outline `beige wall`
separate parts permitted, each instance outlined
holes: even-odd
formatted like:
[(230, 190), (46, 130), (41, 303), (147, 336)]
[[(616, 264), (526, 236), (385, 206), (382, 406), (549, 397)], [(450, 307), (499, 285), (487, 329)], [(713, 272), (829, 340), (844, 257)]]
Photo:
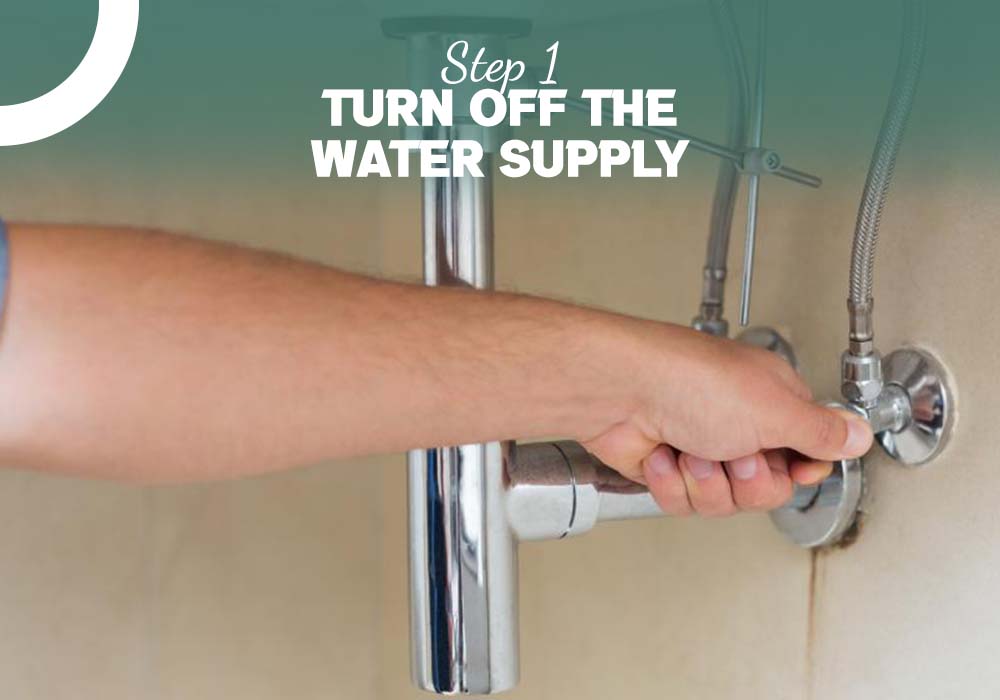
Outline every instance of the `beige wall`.
[[(879, 343), (884, 352), (910, 341), (933, 347), (955, 375), (961, 416), (954, 442), (940, 460), (920, 471), (906, 471), (877, 456), (870, 461), (870, 498), (862, 536), (851, 548), (810, 556), (783, 541), (763, 515), (720, 521), (666, 520), (606, 525), (578, 540), (521, 547), (522, 683), (510, 698), (810, 698), (992, 698), (1000, 694), (1000, 605), (994, 602), (1000, 578), (997, 448), (995, 384), (1000, 243), (991, 227), (1000, 217), (994, 172), (981, 171), (983, 143), (960, 118), (949, 126), (956, 144), (931, 156), (902, 158), (886, 221), (877, 277)], [(329, 465), (237, 483), (153, 490), (0, 472), (0, 621), (0, 696), (7, 698), (154, 700), (329, 698), (385, 700), (419, 696), (408, 684), (404, 473), (402, 456)], [(413, 278), (419, 271), (418, 183), (321, 183), (307, 174), (276, 177), (264, 166), (238, 174), (175, 162), (166, 170), (146, 160), (139, 142), (134, 159), (106, 163), (97, 149), (85, 153), (86, 168), (69, 166), (56, 145), (19, 151), (0, 171), (3, 214), (8, 218), (123, 222), (177, 229), (289, 251), (359, 270)], [(678, 182), (497, 181), (497, 277), (500, 285), (686, 324), (696, 309), (713, 161), (691, 153)], [(866, 155), (842, 158), (843, 132), (833, 141), (799, 133), (788, 160), (820, 172), (827, 182), (819, 192), (766, 180), (753, 321), (785, 328), (795, 343), (806, 375), (818, 395), (835, 395), (838, 357), (844, 343), (846, 261)], [(873, 140), (877, 114), (841, 111), (832, 99), (810, 102), (837, 123), (858, 124), (858, 144)], [(881, 102), (886, 72), (855, 76)], [(918, 115), (910, 141), (920, 142), (927, 126)], [(652, 62), (663, 47), (651, 39), (643, 45)], [(796, 104), (779, 96), (773, 108), (787, 114)]]

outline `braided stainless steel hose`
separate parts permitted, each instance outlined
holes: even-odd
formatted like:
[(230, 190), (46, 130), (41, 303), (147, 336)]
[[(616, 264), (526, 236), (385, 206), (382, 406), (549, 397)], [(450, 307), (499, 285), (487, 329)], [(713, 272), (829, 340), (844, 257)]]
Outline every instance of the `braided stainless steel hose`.
[[(732, 221), (741, 174), (737, 163), (723, 159), (720, 163), (713, 200), (704, 270), (703, 291), (699, 315), (694, 322), (695, 328), (717, 335), (728, 335), (728, 324), (723, 317), (724, 291)], [(726, 61), (729, 85), (727, 135), (727, 145), (738, 152), (746, 146), (749, 84), (742, 43), (730, 0), (708, 0)]]
[(898, 63), (890, 98), (873, 154), (858, 212), (852, 250), (850, 277), (850, 291), (848, 303), (850, 320), (850, 353), (863, 357), (874, 352), (872, 320), (874, 263), (882, 214), (890, 186), (897, 157), (915, 96), (923, 61), (926, 29), (926, 9), (924, 0), (904, 0), (904, 15), (902, 39)]

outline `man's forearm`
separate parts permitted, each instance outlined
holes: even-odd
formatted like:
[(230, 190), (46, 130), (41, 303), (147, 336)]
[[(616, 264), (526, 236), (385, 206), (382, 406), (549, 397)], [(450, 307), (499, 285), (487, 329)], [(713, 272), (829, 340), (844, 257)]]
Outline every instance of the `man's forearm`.
[[(441, 444), (576, 432), (596, 431), (632, 410), (631, 395), (620, 383), (636, 371), (627, 366), (631, 320), (529, 297), (405, 285), (378, 281), (279, 256), (157, 233), (61, 227), (12, 226), (10, 288), (0, 344), (0, 461), (10, 465), (148, 481), (221, 477), (277, 469), (331, 458)], [(609, 345), (616, 345), (618, 362), (607, 363)]]

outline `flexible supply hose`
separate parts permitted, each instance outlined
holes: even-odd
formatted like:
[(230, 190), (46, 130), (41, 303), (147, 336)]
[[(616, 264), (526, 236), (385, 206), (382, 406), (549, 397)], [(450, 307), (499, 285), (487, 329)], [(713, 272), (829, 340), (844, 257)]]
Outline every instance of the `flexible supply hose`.
[[(704, 270), (705, 277), (700, 312), (696, 321), (708, 322), (701, 329), (718, 334), (726, 334), (726, 325), (722, 318), (725, 280), (732, 222), (741, 173), (736, 163), (724, 158), (720, 164), (712, 206)], [(746, 144), (749, 85), (743, 49), (730, 0), (708, 0), (726, 61), (729, 85), (727, 135), (727, 146), (735, 151), (742, 151)]]
[(863, 348), (863, 352), (870, 352), (873, 337), (871, 319), (874, 264), (880, 224), (897, 157), (914, 99), (923, 61), (926, 29), (926, 9), (924, 0), (904, 0), (903, 31), (899, 59), (890, 98), (873, 154), (858, 214), (852, 249), (849, 302), (852, 349)]
[[(728, 135), (727, 145), (735, 150), (742, 150), (746, 143), (747, 119), (749, 96), (749, 85), (743, 50), (730, 0), (711, 0), (710, 4), (725, 52), (730, 80)], [(710, 231), (706, 259), (706, 267), (725, 270), (727, 263), (729, 241), (736, 196), (739, 185), (740, 173), (736, 165), (730, 161), (724, 159), (720, 164), (711, 215)]]

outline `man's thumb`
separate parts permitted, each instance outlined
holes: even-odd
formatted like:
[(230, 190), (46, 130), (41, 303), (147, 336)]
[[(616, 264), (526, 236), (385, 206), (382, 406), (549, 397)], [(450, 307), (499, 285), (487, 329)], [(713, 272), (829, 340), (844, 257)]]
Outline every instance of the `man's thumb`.
[(803, 401), (795, 411), (797, 415), (791, 416), (783, 431), (785, 438), (783, 445), (777, 445), (773, 447), (788, 447), (814, 459), (825, 460), (833, 460), (859, 457), (866, 453), (872, 444), (873, 436), (870, 426), (864, 418), (848, 410), (833, 408)]

